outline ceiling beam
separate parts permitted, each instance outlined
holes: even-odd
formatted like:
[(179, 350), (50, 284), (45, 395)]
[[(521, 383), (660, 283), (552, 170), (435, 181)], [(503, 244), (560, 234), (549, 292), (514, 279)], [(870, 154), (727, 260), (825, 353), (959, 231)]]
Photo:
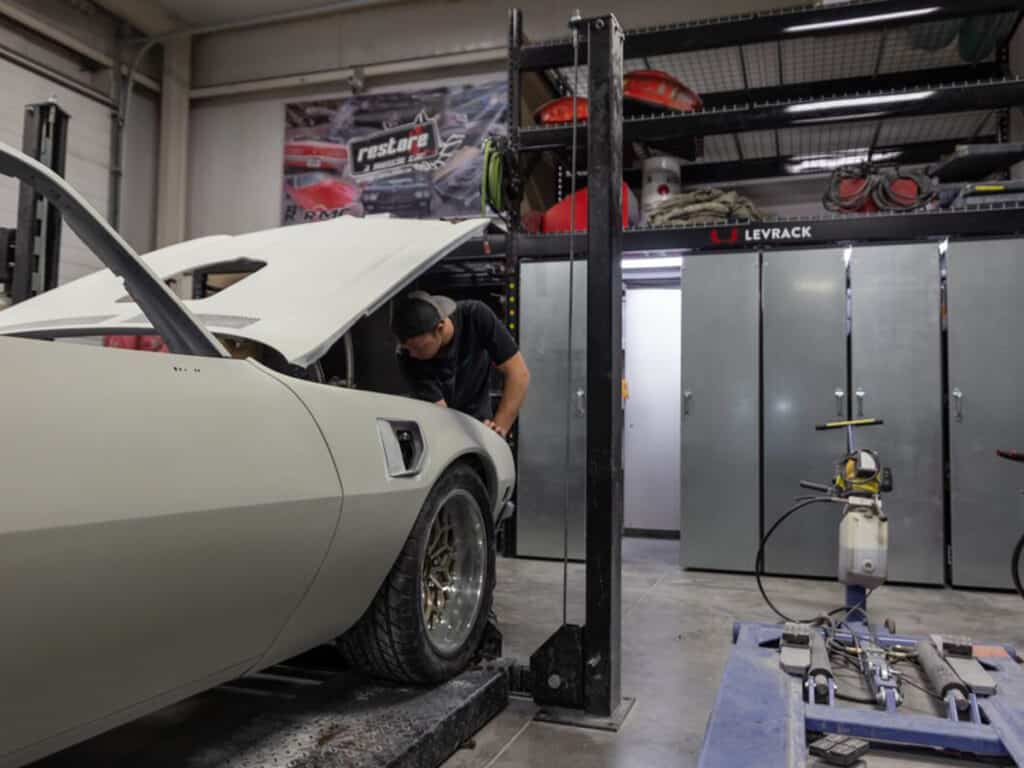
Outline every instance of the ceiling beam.
[(156, 0), (94, 0), (98, 4), (115, 16), (127, 22), (148, 37), (163, 35), (176, 31), (185, 26), (184, 22), (179, 18), (165, 10)]

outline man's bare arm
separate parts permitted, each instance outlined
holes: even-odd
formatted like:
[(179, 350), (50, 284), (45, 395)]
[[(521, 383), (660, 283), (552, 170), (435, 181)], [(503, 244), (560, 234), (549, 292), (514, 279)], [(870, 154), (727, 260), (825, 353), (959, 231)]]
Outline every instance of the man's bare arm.
[(530, 373), (521, 352), (517, 353), (496, 368), (504, 374), (504, 383), (502, 397), (493, 420), (489, 420), (484, 423), (503, 436), (507, 436), (517, 418), (520, 409), (525, 399), (530, 381)]

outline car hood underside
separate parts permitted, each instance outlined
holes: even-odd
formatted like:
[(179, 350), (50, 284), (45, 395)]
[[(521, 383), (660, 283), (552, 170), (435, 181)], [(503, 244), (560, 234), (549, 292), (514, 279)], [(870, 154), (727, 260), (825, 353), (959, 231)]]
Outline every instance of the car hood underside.
[[(214, 236), (183, 242), (139, 257), (161, 281), (228, 262), (253, 261), (259, 269), (210, 297), (183, 302), (199, 322), (211, 333), (253, 340), (278, 350), (293, 365), (306, 366), (316, 361), (360, 318), (374, 311), (401, 288), (471, 237), (480, 234), (488, 223), (484, 218), (452, 223), (447, 221), (341, 217), (333, 220), (232, 236)], [(43, 337), (152, 333), (152, 325), (126, 291), (122, 279), (109, 270), (102, 270), (0, 312), (0, 335)]]

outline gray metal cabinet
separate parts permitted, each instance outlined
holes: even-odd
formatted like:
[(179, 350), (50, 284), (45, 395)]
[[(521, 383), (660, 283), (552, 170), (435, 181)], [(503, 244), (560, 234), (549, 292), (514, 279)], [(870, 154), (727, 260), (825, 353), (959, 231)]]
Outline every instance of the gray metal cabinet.
[(952, 581), (959, 586), (982, 587), (1011, 587), (1010, 562), (1013, 545), (1024, 529), (1024, 507), (1019, 490), (1024, 486), (1024, 469), (994, 456), (995, 448), (1024, 448), (1024, 410), (1021, 406), (1024, 376), (1024, 345), (1020, 336), (1024, 321), (1024, 241), (1018, 240), (951, 242), (947, 253), (948, 349), (950, 407), (951, 510)]
[(652, 287), (627, 289), (623, 315), (623, 334), (626, 348), (625, 371), (629, 392), (625, 407), (625, 426), (623, 438), (624, 484), (624, 524), (627, 529), (678, 533), (680, 524), (680, 381), (679, 376), (680, 312), (679, 287), (659, 288)]
[(857, 446), (877, 450), (883, 463), (894, 471), (894, 492), (884, 497), (889, 523), (889, 580), (938, 584), (944, 582), (944, 531), (942, 433), (942, 368), (940, 314), (940, 255), (937, 243), (853, 248), (850, 266), (851, 304), (851, 327), (852, 417), (882, 417), (884, 426), (856, 430)]
[[(805, 493), (799, 486), (800, 479), (827, 483), (834, 461), (845, 450), (845, 436), (841, 431), (815, 432), (814, 425), (847, 414), (846, 295), (846, 274), (843, 248), (764, 252), (763, 257), (763, 417), (764, 525), (767, 530), (793, 503), (793, 497)], [(818, 506), (799, 511), (776, 531), (767, 548), (765, 562), (767, 572), (815, 576), (836, 577), (838, 506)]]
[[(586, 381), (586, 263), (578, 260), (574, 268), (573, 354), (571, 364), (568, 357), (568, 320), (569, 262), (548, 262), (522, 263), (520, 274), (520, 346), (531, 370), (531, 387), (519, 418), (518, 491), (516, 549), (519, 556), (557, 558), (563, 557), (565, 490), (566, 415), (571, 411), (571, 460), (568, 476), (570, 496), (568, 550), (569, 558), (582, 559), (585, 555), (586, 437), (585, 391)], [(567, 376), (572, 372), (571, 392)]]
[(682, 274), (681, 373), (683, 391), (681, 509), (681, 559), (683, 567), (751, 571), (759, 537), (759, 382), (758, 378), (759, 310), (758, 252), (686, 255)]

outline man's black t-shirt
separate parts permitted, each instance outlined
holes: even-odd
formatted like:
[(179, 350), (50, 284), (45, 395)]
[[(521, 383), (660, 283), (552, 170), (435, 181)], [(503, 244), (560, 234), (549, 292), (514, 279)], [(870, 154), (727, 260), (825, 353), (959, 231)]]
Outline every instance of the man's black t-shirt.
[(399, 352), (399, 367), (410, 386), (413, 397), (433, 402), (444, 400), (448, 406), (482, 420), (493, 417), (489, 387), (491, 365), (502, 365), (519, 351), (512, 336), (490, 308), (482, 302), (474, 300), (457, 302), (455, 311), (450, 317), (454, 327), (454, 334), (450, 343), (432, 360), (418, 360), (410, 357), (404, 349)]

